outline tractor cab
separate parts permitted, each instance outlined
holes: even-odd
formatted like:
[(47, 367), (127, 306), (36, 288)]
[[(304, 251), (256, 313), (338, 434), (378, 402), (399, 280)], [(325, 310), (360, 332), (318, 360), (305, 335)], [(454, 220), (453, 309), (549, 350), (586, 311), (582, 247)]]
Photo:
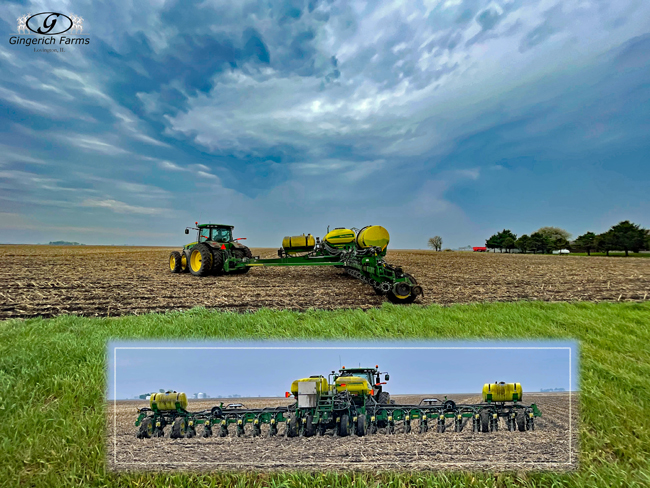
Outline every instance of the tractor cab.
[[(235, 226), (216, 224), (197, 224), (198, 235), (197, 238), (197, 243), (205, 242), (228, 243), (233, 241), (233, 236), (232, 231)], [(189, 228), (185, 230), (189, 234)]]
[(228, 242), (232, 242), (232, 230), (235, 228), (231, 225), (207, 224), (202, 224), (198, 226), (199, 229), (198, 242), (204, 242), (208, 241), (217, 242), (224, 244)]
[[(379, 403), (389, 403), (390, 399), (389, 394), (383, 391), (383, 387), (389, 379), (389, 374), (379, 372), (378, 365), (374, 368), (353, 368), (347, 369), (343, 366), (334, 377), (334, 382), (338, 384), (342, 384), (346, 377), (361, 378), (367, 382), (371, 389), (372, 395)], [(384, 382), (381, 381), (381, 374), (384, 374)]]

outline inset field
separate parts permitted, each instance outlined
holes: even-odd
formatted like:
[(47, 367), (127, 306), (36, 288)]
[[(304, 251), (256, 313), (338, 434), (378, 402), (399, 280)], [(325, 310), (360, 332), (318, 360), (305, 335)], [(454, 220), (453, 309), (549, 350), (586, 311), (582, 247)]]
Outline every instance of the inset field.
[[(572, 393), (570, 409), (569, 393), (529, 393), (524, 396), (524, 404), (536, 403), (542, 412), (542, 417), (536, 418), (535, 431), (509, 432), (502, 419), (498, 432), (474, 433), (469, 423), (459, 434), (450, 430), (440, 434), (433, 429), (421, 435), (416, 427), (407, 435), (400, 424), (392, 435), (380, 428), (378, 434), (362, 437), (335, 437), (329, 433), (321, 437), (285, 438), (282, 425), (277, 437), (266, 436), (268, 426), (263, 426), (262, 437), (253, 437), (249, 425), (244, 437), (236, 437), (233, 426), (228, 437), (201, 438), (202, 428), (197, 429), (199, 436), (191, 439), (170, 439), (168, 435), (162, 438), (136, 439), (136, 408), (148, 406), (148, 401), (117, 401), (115, 410), (112, 401), (106, 407), (108, 430), (107, 443), (108, 467), (113, 470), (140, 471), (145, 470), (168, 471), (244, 470), (269, 471), (286, 470), (339, 471), (412, 471), (445, 469), (517, 471), (530, 470), (557, 471), (573, 470), (577, 467), (579, 420), (577, 393)], [(287, 405), (293, 400), (281, 398), (237, 399), (248, 408)], [(220, 402), (229, 403), (233, 399), (211, 399), (207, 400), (191, 400), (188, 409), (193, 411), (212, 408)], [(418, 404), (421, 399), (432, 395), (396, 395), (392, 398), (399, 404)], [(481, 401), (480, 395), (453, 394), (447, 397), (459, 403), (477, 403)]]

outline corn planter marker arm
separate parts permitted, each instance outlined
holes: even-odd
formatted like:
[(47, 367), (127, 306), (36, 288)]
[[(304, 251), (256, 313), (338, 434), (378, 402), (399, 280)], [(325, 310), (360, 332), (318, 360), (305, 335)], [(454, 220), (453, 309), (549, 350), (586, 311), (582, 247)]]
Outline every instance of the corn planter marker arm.
[(387, 395), (373, 380), (380, 374), (377, 368), (342, 369), (337, 373), (333, 372), (328, 377), (314, 376), (294, 381), (286, 397), (295, 397), (295, 402), (287, 406), (248, 409), (242, 406), (216, 406), (209, 410), (187, 412), (187, 400), (184, 393), (171, 392), (152, 395), (149, 408), (139, 409), (135, 426), (139, 428), (137, 438), (163, 437), (165, 427), (170, 426), (169, 438), (193, 437), (197, 435), (196, 426), (203, 425), (202, 437), (216, 435), (225, 437), (234, 432), (238, 437), (246, 435), (246, 425), (251, 424), (253, 437), (262, 436), (262, 425), (268, 425), (266, 436), (307, 437), (323, 435), (327, 432), (343, 437), (355, 434), (361, 436), (376, 434), (381, 428), (388, 434), (393, 434), (398, 430), (406, 434), (412, 432), (413, 422), (417, 421), (418, 433), (423, 434), (434, 428), (440, 434), (448, 429), (459, 433), (470, 423), (473, 432), (493, 432), (499, 429), (499, 419), (503, 419), (508, 430), (524, 432), (535, 429), (534, 419), (542, 415), (537, 406), (520, 404), (522, 392), (520, 384), (488, 384), (484, 386), (510, 388), (515, 385), (519, 396), (501, 397), (497, 403), (487, 399), (484, 392), (483, 402), (475, 404), (459, 404), (447, 399), (434, 406), (435, 400), (429, 400), (418, 405), (393, 404)]
[(278, 250), (278, 258), (268, 259), (253, 257), (251, 251), (232, 236), (233, 226), (218, 224), (200, 224), (193, 228), (185, 228), (186, 235), (192, 229), (197, 230), (197, 240), (187, 245), (180, 251), (173, 251), (170, 255), (170, 268), (173, 273), (189, 272), (197, 276), (205, 276), (211, 274), (242, 274), (257, 266), (335, 266), (344, 268), (348, 274), (373, 287), (377, 294), (386, 295), (391, 302), (407, 304), (413, 302), (418, 295), (423, 295), (423, 291), (413, 276), (404, 272), (400, 267), (392, 266), (384, 261), (390, 237), (387, 230), (380, 226), (367, 226), (357, 232), (351, 229), (338, 228), (328, 232), (322, 240), (311, 235), (288, 236), (283, 239), (282, 248)]

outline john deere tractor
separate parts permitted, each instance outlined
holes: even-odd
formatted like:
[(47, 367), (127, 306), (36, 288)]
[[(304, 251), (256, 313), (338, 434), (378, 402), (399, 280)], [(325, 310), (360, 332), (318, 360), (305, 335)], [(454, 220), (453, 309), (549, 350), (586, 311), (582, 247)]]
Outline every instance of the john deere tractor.
[(185, 245), (182, 251), (173, 251), (170, 255), (170, 267), (172, 272), (176, 273), (189, 272), (196, 276), (205, 276), (212, 273), (219, 274), (225, 272), (246, 274), (251, 268), (243, 266), (235, 269), (229, 269), (223, 264), (232, 258), (240, 262), (243, 258), (252, 259), (252, 254), (249, 248), (239, 243), (240, 239), (233, 239), (232, 232), (235, 226), (218, 224), (197, 224), (197, 227), (189, 227), (184, 230), (187, 235), (191, 229), (198, 231), (196, 241)]
[[(335, 385), (339, 391), (347, 390), (350, 391), (361, 390), (371, 395), (378, 404), (390, 404), (390, 393), (383, 391), (383, 387), (389, 379), (389, 373), (380, 373), (377, 365), (375, 368), (351, 368), (347, 369), (344, 367), (337, 372), (339, 373), (332, 372)], [(381, 374), (384, 374), (384, 382), (381, 382)]]
[(322, 240), (310, 234), (284, 237), (277, 258), (267, 258), (253, 257), (249, 248), (241, 244), (232, 236), (233, 226), (218, 224), (197, 224), (196, 227), (189, 227), (184, 230), (187, 235), (192, 228), (198, 232), (196, 241), (186, 245), (181, 251), (174, 251), (170, 254), (169, 263), (172, 272), (177, 273), (188, 271), (197, 276), (205, 276), (209, 274), (245, 274), (253, 267), (278, 266), (333, 266), (344, 269), (350, 275), (373, 287), (377, 294), (386, 296), (391, 302), (401, 304), (410, 304), (419, 296), (423, 296), (423, 291), (413, 276), (405, 272), (401, 267), (388, 264), (385, 260), (389, 238), (388, 230), (380, 226), (372, 225), (357, 229), (337, 228), (328, 232)]

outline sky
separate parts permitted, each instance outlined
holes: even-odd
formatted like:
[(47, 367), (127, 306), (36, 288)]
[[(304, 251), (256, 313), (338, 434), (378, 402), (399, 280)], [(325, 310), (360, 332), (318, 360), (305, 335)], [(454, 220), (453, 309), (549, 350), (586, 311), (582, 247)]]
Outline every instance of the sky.
[(191, 394), (202, 392), (214, 397), (223, 397), (236, 394), (246, 397), (282, 397), (296, 379), (317, 375), (325, 376), (344, 365), (348, 368), (379, 366), (380, 371), (390, 374), (385, 390), (392, 394), (423, 394), (480, 393), (484, 383), (499, 381), (522, 383), (523, 394), (550, 388), (578, 391), (578, 347), (575, 341), (463, 341), (413, 341), (391, 342), (383, 341), (347, 342), (325, 341), (254, 342), (250, 341), (111, 341), (107, 347), (107, 399), (127, 399), (162, 389), (186, 392), (191, 399)]
[[(142, 2), (41, 1), (0, 3), (0, 243), (44, 243), (61, 239), (91, 244), (180, 245), (188, 241), (182, 229), (196, 221), (231, 224), (250, 246), (277, 247), (285, 235), (308, 233), (323, 237), (327, 227), (382, 225), (391, 232), (391, 248), (426, 248), (427, 238), (440, 234), (445, 248), (482, 245), (490, 235), (507, 227), (520, 236), (547, 225), (563, 227), (575, 237), (587, 231), (602, 232), (624, 219), (650, 228), (650, 173), (647, 169), (650, 150), (650, 2), (642, 0), (590, 1), (580, 0), (427, 0), (395, 1), (304, 0), (216, 2), (207, 0)], [(9, 44), (21, 15), (49, 11), (81, 16), (89, 45), (65, 47), (65, 52), (40, 52), (32, 46)]]

